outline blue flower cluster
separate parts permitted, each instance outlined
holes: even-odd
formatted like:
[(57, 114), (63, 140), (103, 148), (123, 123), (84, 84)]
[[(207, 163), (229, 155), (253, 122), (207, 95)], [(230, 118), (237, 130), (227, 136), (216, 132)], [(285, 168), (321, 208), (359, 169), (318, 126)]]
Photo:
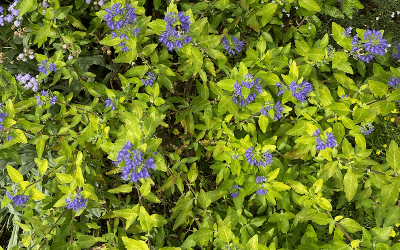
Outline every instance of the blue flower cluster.
[(221, 43), (224, 44), (224, 47), (228, 54), (232, 55), (232, 56), (239, 53), (243, 50), (244, 46), (244, 42), (239, 40), (235, 35), (234, 37), (233, 35), (232, 40), (231, 44), (225, 35), (222, 39)]
[(376, 30), (366, 30), (363, 37), (362, 41), (360, 41), (358, 35), (354, 36), (352, 42), (351, 42), (353, 46), (352, 50), (356, 57), (363, 61), (367, 63), (373, 59), (375, 55), (379, 55), (383, 56), (386, 52), (387, 47), (389, 47), (381, 32)]
[[(230, 193), (233, 199), (238, 198), (236, 197), (240, 195), (240, 194), (239, 192), (235, 192), (235, 190), (232, 192), (232, 190), (230, 190)], [(241, 189), (241, 187), (240, 187), (235, 184), (232, 188), (237, 190)]]
[(12, 200), (16, 206), (21, 206), (25, 204), (28, 200), (30, 197), (31, 196), (19, 195), (14, 195), (12, 194), (8, 191), (6, 191), (6, 195), (8, 199)]
[(253, 149), (255, 148), (251, 147), (246, 150), (245, 155), (247, 161), (249, 165), (254, 166), (260, 167), (261, 166), (265, 167), (273, 162), (272, 156), (273, 155), (269, 153), (269, 150), (268, 150), (262, 155), (260, 160), (258, 161), (255, 159)]
[(360, 129), (362, 133), (366, 136), (370, 134), (371, 134), (374, 129), (373, 123), (372, 125), (369, 121), (368, 123), (367, 121), (366, 126), (361, 126)]
[(256, 179), (256, 184), (262, 183), (260, 184), (262, 184), (260, 189), (256, 191), (257, 194), (262, 195), (263, 195), (263, 196), (267, 194), (268, 190), (264, 189), (264, 183), (268, 181), (266, 177), (262, 176), (257, 176)]
[(86, 207), (87, 205), (87, 199), (85, 199), (80, 195), (82, 194), (78, 193), (75, 198), (71, 200), (70, 198), (66, 198), (65, 200), (67, 203), (66, 208), (68, 209), (72, 209), (76, 211), (76, 212), (81, 209)]
[[(13, 23), (15, 27), (19, 27), (21, 24), (22, 17), (18, 17), (19, 13), (19, 10), (14, 8), (18, 3), (20, 1), (16, 0), (11, 4), (10, 4), (7, 10), (8, 10), (8, 14), (7, 15), (4, 13), (4, 9), (3, 6), (0, 6), (0, 26), (4, 26), (5, 25), (4, 22), (5, 21), (8, 23)], [(14, 19), (15, 17), (15, 21)]]
[(144, 152), (138, 149), (133, 149), (134, 147), (132, 143), (128, 141), (118, 154), (117, 159), (114, 163), (116, 166), (122, 162), (126, 163), (122, 168), (122, 176), (121, 174), (122, 179), (126, 181), (130, 180), (135, 183), (141, 179), (150, 177), (148, 170), (156, 168), (155, 161), (151, 155), (146, 161), (144, 158)]
[(47, 101), (52, 105), (54, 105), (55, 104), (57, 100), (57, 96), (51, 95), (50, 96), (49, 91), (42, 90), (40, 93), (40, 96), (39, 94), (34, 97), (37, 99), (37, 106), (41, 106), (45, 104)]
[(47, 60), (44, 60), (40, 63), (42, 64), (38, 66), (38, 71), (41, 73), (45, 73), (43, 74), (47, 75), (53, 71), (54, 72), (56, 72), (57, 68), (56, 70), (56, 65), (55, 63), (51, 63), (48, 67), (47, 69)]
[(319, 150), (323, 150), (327, 148), (333, 148), (337, 146), (337, 143), (335, 138), (333, 134), (331, 133), (326, 132), (325, 134), (327, 139), (325, 144), (322, 139), (320, 137), (321, 132), (318, 128), (313, 134), (312, 137), (316, 136), (316, 144), (317, 142), (316, 149)]
[[(113, 102), (109, 97), (106, 101), (105, 99), (106, 107), (106, 108), (109, 107), (112, 109), (110, 110), (115, 110), (115, 107)], [(116, 97), (114, 100), (115, 101), (117, 101)]]
[(2, 122), (3, 124), (4, 118), (9, 114), (7, 113), (0, 113), (0, 129), (1, 131), (4, 127), (2, 123), (1, 125)]
[(192, 38), (189, 33), (190, 25), (191, 24), (189, 16), (185, 15), (183, 12), (179, 12), (177, 16), (175, 12), (170, 12), (165, 15), (164, 21), (166, 22), (166, 31), (163, 31), (159, 37), (159, 42), (163, 43), (167, 48), (171, 52), (174, 48), (178, 50), (188, 43), (192, 42)]
[(268, 106), (265, 107), (263, 106), (260, 111), (261, 114), (266, 116), (270, 117), (269, 113), (267, 112), (272, 109), (274, 109), (275, 110), (274, 115), (274, 119), (275, 121), (282, 118), (283, 107), (281, 105), (280, 101), (277, 101), (275, 104), (275, 106), (267, 104)]
[(38, 90), (38, 83), (36, 78), (32, 76), (28, 73), (24, 74), (19, 73), (15, 78), (22, 83), (24, 88), (27, 90), (31, 89), (35, 92), (39, 91)]
[(106, 23), (111, 30), (117, 30), (122, 28), (129, 24), (133, 24), (136, 20), (137, 16), (135, 12), (135, 8), (131, 7), (129, 3), (126, 7), (122, 9), (122, 4), (120, 3), (116, 3), (110, 8), (112, 9), (108, 8), (106, 10), (107, 14), (103, 17), (106, 21)]
[(395, 52), (393, 54), (392, 52), (392, 57), (396, 59), (400, 59), (400, 42), (396, 41), (395, 41), (393, 45), (394, 45), (393, 47)]
[(344, 30), (346, 31), (343, 31), (343, 35), (348, 36), (346, 37), (350, 37), (350, 36), (352, 29), (352, 27), (349, 27)]
[[(232, 101), (238, 105), (243, 107), (252, 102), (256, 99), (257, 93), (261, 93), (262, 92), (262, 88), (260, 84), (259, 85), (260, 80), (258, 77), (255, 81), (252, 74), (248, 74), (243, 77), (245, 79), (239, 84), (237, 81), (234, 85), (234, 96), (232, 97)], [(246, 99), (242, 93), (242, 88), (246, 88), (250, 90), (250, 92)]]
[(148, 86), (152, 87), (154, 83), (155, 77), (154, 73), (150, 71), (149, 71), (145, 74), (147, 74), (147, 77), (142, 79), (141, 78), (142, 83), (144, 86)]
[(284, 87), (283, 86), (279, 81), (277, 84), (276, 82), (276, 87), (278, 87), (278, 91), (279, 90), (277, 94), (277, 96), (281, 96), (285, 91)]
[(131, 26), (135, 25), (137, 17), (135, 10), (135, 8), (128, 4), (123, 8), (121, 3), (116, 3), (110, 8), (105, 9), (107, 13), (104, 17), (108, 26), (111, 30), (115, 30), (111, 34), (111, 38), (119, 37), (122, 41), (117, 45), (123, 47), (120, 49), (124, 52), (127, 52), (131, 50), (126, 45), (126, 41), (129, 39), (128, 32), (132, 32), (132, 35), (135, 36), (139, 34), (139, 28), (134, 28)]
[(394, 78), (395, 77), (391, 78), (389, 82), (388, 83), (389, 86), (396, 88), (398, 88), (398, 87), (400, 83), (400, 77)]
[(292, 92), (292, 96), (296, 98), (299, 101), (303, 103), (307, 101), (306, 100), (308, 97), (309, 93), (313, 90), (313, 86), (308, 82), (307, 81), (303, 81), (302, 83), (297, 84), (296, 81), (292, 81), (289, 86), (290, 91)]

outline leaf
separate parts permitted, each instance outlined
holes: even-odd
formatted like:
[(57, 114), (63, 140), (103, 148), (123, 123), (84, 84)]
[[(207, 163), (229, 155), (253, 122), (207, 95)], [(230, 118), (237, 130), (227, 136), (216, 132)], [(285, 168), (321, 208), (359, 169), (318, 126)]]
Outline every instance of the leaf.
[(164, 191), (168, 189), (176, 182), (177, 177), (176, 173), (175, 175), (170, 176), (164, 183), (156, 192), (156, 193)]
[(380, 197), (380, 202), (383, 210), (391, 206), (395, 205), (395, 204), (398, 199), (399, 195), (399, 190), (397, 182), (396, 184), (391, 184), (383, 186), (381, 190)]
[(211, 199), (207, 193), (202, 189), (201, 189), (199, 194), (198, 197), (198, 201), (200, 206), (205, 209), (211, 204)]
[(247, 243), (245, 247), (245, 250), (258, 250), (258, 236), (256, 233)]
[(74, 179), (70, 174), (66, 174), (56, 173), (56, 178), (60, 183), (61, 184), (66, 184), (72, 182), (73, 178)]
[(301, 183), (296, 181), (293, 181), (289, 183), (289, 184), (296, 193), (303, 194), (307, 194), (308, 192), (307, 188)]
[(40, 46), (46, 41), (51, 29), (50, 25), (43, 25), (39, 30), (36, 37), (35, 36), (34, 44), (37, 43), (38, 43), (38, 47), (42, 47)]
[(346, 197), (348, 201), (351, 201), (355, 195), (357, 191), (358, 183), (357, 178), (355, 174), (350, 172), (347, 172), (344, 177), (344, 190)]
[(79, 187), (83, 187), (84, 185), (84, 179), (81, 167), (79, 166), (78, 168), (77, 166), (75, 180), (76, 180), (77, 184)]
[(386, 158), (387, 162), (391, 168), (392, 167), (396, 172), (399, 172), (400, 170), (400, 154), (399, 149), (397, 143), (393, 140), (392, 140), (389, 146), (389, 149), (387, 153), (386, 154)]
[(30, 194), (31, 198), (36, 201), (45, 199), (47, 197), (44, 194), (37, 189), (36, 188), (32, 188), (34, 189), (31, 189)]
[(107, 192), (112, 193), (130, 193), (132, 190), (132, 185), (126, 184), (122, 184), (124, 185), (121, 185), (116, 188), (108, 190)]
[(152, 31), (153, 30), (157, 35), (159, 35), (164, 31), (166, 31), (166, 22), (162, 19), (157, 19), (153, 21), (148, 23), (148, 25)]
[(35, 3), (35, 1), (33, 0), (23, 0), (19, 6), (20, 6), (19, 8), (19, 12), (18, 17), (22, 17), (24, 14), (28, 12)]
[(378, 81), (369, 80), (368, 83), (371, 90), (374, 94), (374, 95), (379, 97), (380, 98), (385, 95), (387, 94), (388, 89), (388, 85)]
[(154, 227), (160, 227), (166, 224), (167, 224), (167, 220), (161, 215), (157, 214), (152, 214), (151, 217), (152, 222), (154, 225)]
[(142, 241), (140, 241), (132, 239), (126, 237), (122, 237), (123, 242), (127, 250), (149, 250), (148, 246), (147, 246), (146, 242)]
[(219, 81), (217, 84), (223, 89), (230, 91), (234, 91), (234, 85), (236, 81), (232, 79), (226, 79)]
[(329, 201), (325, 198), (323, 197), (321, 197), (317, 199), (317, 204), (322, 208), (329, 211), (332, 211), (332, 206)]
[(230, 228), (226, 225), (224, 221), (221, 220), (218, 224), (218, 237), (224, 242), (228, 243), (232, 240), (234, 236), (233, 233)]
[(22, 181), (23, 181), (23, 177), (19, 171), (9, 165), (6, 166), (9, 177), (11, 178), (14, 183), (18, 183)]
[(354, 149), (351, 144), (347, 139), (348, 138), (344, 138), (342, 142), (342, 146), (343, 156), (347, 159), (349, 160), (353, 158), (354, 156)]
[(219, 87), (216, 83), (211, 81), (210, 84), (211, 91), (216, 95), (219, 96), (223, 96), (223, 93), (221, 87)]
[(140, 191), (143, 196), (147, 196), (151, 191), (151, 183), (148, 178), (143, 184), (140, 189)]
[(277, 8), (277, 4), (273, 3), (267, 3), (269, 4), (264, 4), (264, 6), (258, 11), (256, 15), (258, 16), (262, 16), (260, 28), (263, 27), (270, 22)]
[(34, 160), (38, 167), (39, 171), (39, 172), (42, 176), (45, 175), (46, 172), (48, 168), (48, 160), (46, 159), (41, 160), (37, 158), (34, 159)]
[(146, 231), (151, 231), (155, 224), (148, 213), (145, 208), (141, 206), (140, 209), (139, 216), (140, 224), (143, 230)]
[(268, 117), (264, 116), (265, 115), (260, 115), (259, 118), (259, 122), (258, 120), (260, 128), (263, 133), (266, 133), (266, 130), (268, 126), (269, 122), (269, 121)]
[(116, 210), (112, 213), (114, 213), (116, 217), (121, 217), (126, 219), (125, 231), (126, 230), (128, 230), (130, 226), (131, 226), (138, 216), (139, 215), (138, 210), (139, 206), (137, 204), (135, 207), (131, 209), (126, 209)]
[(321, 10), (318, 4), (313, 0), (299, 0), (299, 3), (300, 7), (304, 8), (310, 11), (319, 11)]
[(337, 67), (345, 63), (346, 62), (348, 57), (346, 53), (344, 52), (335, 52), (333, 57), (332, 60), (332, 67), (335, 68), (339, 68)]
[(339, 224), (344, 228), (344, 230), (350, 233), (354, 233), (362, 230), (362, 226), (359, 223), (352, 219), (349, 218), (345, 218), (341, 220)]
[(344, 115), (348, 115), (350, 112), (351, 111), (348, 106), (344, 103), (337, 103), (337, 102), (333, 104), (326, 107), (327, 109), (331, 110), (337, 114), (339, 116)]
[(197, 47), (193, 46), (191, 52), (192, 58), (194, 61), (194, 65), (193, 76), (197, 75), (197, 74), (200, 70), (202, 68), (203, 62), (203, 56), (202, 54)]

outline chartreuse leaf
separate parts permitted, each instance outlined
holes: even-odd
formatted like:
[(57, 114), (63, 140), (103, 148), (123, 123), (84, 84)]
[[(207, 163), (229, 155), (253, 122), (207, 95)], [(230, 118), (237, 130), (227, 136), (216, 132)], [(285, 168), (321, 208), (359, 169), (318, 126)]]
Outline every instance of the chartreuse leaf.
[(382, 209), (385, 209), (393, 205), (397, 202), (399, 195), (399, 186), (397, 181), (395, 184), (391, 184), (383, 186), (381, 190), (380, 201), (380, 203), (382, 207)]
[(310, 11), (319, 11), (321, 10), (318, 4), (319, 3), (317, 3), (313, 0), (299, 0), (299, 3), (300, 7), (304, 8)]
[(133, 223), (139, 215), (139, 205), (136, 205), (136, 206), (130, 209), (126, 209), (116, 210), (113, 212), (116, 217), (121, 217), (126, 219), (125, 231), (126, 230), (130, 229), (129, 228)]
[(37, 165), (39, 169), (39, 172), (42, 176), (45, 175), (46, 172), (48, 168), (48, 163), (47, 159), (39, 160), (41, 159), (35, 158), (34, 160)]
[(78, 185), (78, 186), (82, 188), (84, 185), (84, 179), (82, 171), (82, 169), (79, 165), (79, 167), (77, 167), (76, 172), (75, 179)]
[(348, 201), (351, 201), (355, 195), (357, 191), (358, 183), (357, 178), (355, 174), (349, 171), (345, 174), (344, 179), (344, 190), (346, 197)]
[(30, 191), (30, 195), (32, 199), (36, 201), (45, 199), (47, 197), (44, 194), (37, 189), (36, 188), (32, 188)]
[(343, 227), (344, 230), (350, 233), (354, 233), (362, 230), (362, 228), (360, 224), (354, 220), (349, 218), (345, 218), (341, 220), (339, 224)]
[(234, 235), (232, 231), (228, 225), (223, 221), (221, 220), (218, 224), (218, 235), (220, 239), (224, 242), (228, 243), (233, 239)]
[(60, 184), (66, 184), (72, 182), (73, 178), (74, 179), (70, 174), (66, 174), (56, 173), (56, 178)]
[(389, 149), (386, 155), (386, 159), (389, 166), (393, 168), (396, 172), (399, 172), (400, 168), (400, 152), (397, 143), (393, 140), (392, 140), (389, 146)]
[(155, 222), (154, 221), (148, 213), (145, 208), (141, 206), (140, 209), (139, 216), (140, 224), (143, 230), (146, 231), (151, 231), (151, 229), (155, 226)]
[(19, 171), (9, 165), (6, 166), (9, 177), (11, 178), (14, 183), (18, 183), (22, 181), (23, 181), (23, 177)]
[(258, 236), (256, 233), (247, 243), (245, 247), (245, 250), (258, 250)]
[(34, 5), (35, 4), (35, 0), (23, 0), (19, 6), (19, 11), (18, 16), (21, 17), (31, 9)]
[(126, 184), (122, 184), (124, 185), (121, 185), (116, 188), (108, 190), (107, 192), (114, 193), (130, 193), (132, 190), (132, 185)]
[(127, 250), (149, 250), (149, 248), (146, 243), (147, 242), (141, 241), (140, 241), (132, 239), (126, 237), (122, 237), (123, 242)]
[(35, 36), (34, 44), (37, 43), (39, 48), (41, 45), (46, 41), (48, 36), (50, 32), (51, 27), (48, 23), (47, 25), (42, 26), (39, 30), (36, 37)]

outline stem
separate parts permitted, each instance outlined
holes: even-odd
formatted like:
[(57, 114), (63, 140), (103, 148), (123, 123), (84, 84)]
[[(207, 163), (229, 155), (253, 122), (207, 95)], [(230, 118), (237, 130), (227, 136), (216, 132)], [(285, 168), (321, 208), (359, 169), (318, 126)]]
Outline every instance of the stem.
[(348, 233), (343, 230), (339, 225), (337, 222), (335, 222), (335, 226), (339, 228), (344, 234), (349, 241), (352, 242), (353, 240)]
[(207, 7), (207, 8), (202, 14), (199, 19), (202, 19), (203, 18), (205, 13), (209, 10), (210, 7), (214, 5), (217, 0), (215, 0), (211, 3), (212, 4)]

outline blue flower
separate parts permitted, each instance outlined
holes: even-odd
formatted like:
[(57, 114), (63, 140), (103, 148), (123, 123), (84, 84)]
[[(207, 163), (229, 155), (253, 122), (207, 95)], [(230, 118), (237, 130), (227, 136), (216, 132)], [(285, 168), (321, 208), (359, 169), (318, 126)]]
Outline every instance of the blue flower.
[(12, 200), (16, 206), (21, 206), (25, 204), (28, 200), (30, 197), (31, 196), (19, 195), (13, 195), (8, 191), (6, 191), (6, 195), (8, 199)]
[(268, 190), (266, 190), (263, 188), (262, 188), (258, 190), (257, 189), (256, 193), (263, 196), (267, 194)]
[(399, 86), (400, 82), (400, 77), (394, 78), (395, 77), (391, 78), (389, 82), (388, 81), (388, 85), (393, 87), (396, 88)]
[(68, 198), (64, 200), (68, 203), (67, 204), (66, 208), (68, 209), (72, 209), (76, 211), (76, 212), (81, 209), (86, 207), (87, 205), (87, 199), (82, 198), (81, 194), (79, 192), (74, 199), (71, 200)]
[(24, 88), (27, 90), (31, 89), (35, 92), (39, 91), (38, 90), (38, 83), (36, 78), (31, 76), (29, 73), (23, 74), (19, 73), (15, 78), (22, 83)]
[(40, 96), (39, 94), (34, 97), (37, 99), (37, 106), (41, 106), (45, 104), (47, 101), (52, 105), (56, 104), (57, 96), (49, 94), (49, 91), (42, 90), (40, 93)]
[(257, 176), (256, 178), (256, 182), (255, 180), (256, 184), (257, 184), (265, 182), (267, 182), (267, 178), (263, 176)]
[(262, 107), (260, 111), (261, 114), (266, 116), (270, 117), (268, 111), (272, 109), (274, 109), (275, 110), (274, 115), (274, 119), (275, 121), (282, 118), (283, 107), (282, 107), (280, 102), (278, 100), (274, 106), (269, 105), (271, 106)]
[(247, 149), (245, 153), (246, 161), (247, 161), (249, 165), (260, 167), (261, 166), (265, 167), (268, 165), (272, 164), (273, 160), (272, 158), (272, 154), (269, 153), (269, 150), (268, 150), (262, 155), (260, 160), (258, 161), (255, 159), (253, 149), (255, 148), (251, 147)]
[(137, 16), (135, 12), (135, 8), (131, 7), (129, 3), (123, 9), (121, 3), (115, 3), (111, 8), (107, 8), (106, 10), (107, 14), (103, 17), (106, 21), (106, 23), (111, 30), (117, 30), (122, 28), (129, 24), (133, 24), (136, 20)]
[(393, 46), (394, 50), (394, 54), (393, 52), (392, 57), (396, 59), (400, 59), (400, 42), (396, 41), (395, 41), (393, 45), (395, 46)]
[(243, 50), (244, 46), (244, 42), (239, 40), (234, 35), (232, 38), (232, 42), (231, 44), (225, 35), (222, 39), (221, 43), (224, 44), (224, 47), (228, 54), (232, 55), (232, 56), (239, 53)]
[(156, 168), (155, 162), (153, 156), (150, 156), (146, 161), (144, 158), (144, 152), (138, 149), (134, 149), (134, 147), (129, 140), (125, 145), (120, 151), (117, 156), (117, 161), (114, 162), (115, 165), (119, 165), (122, 162), (126, 164), (122, 167), (121, 166), (122, 172), (121, 178), (126, 181), (131, 180), (132, 182), (136, 182), (143, 178), (147, 178), (150, 177), (148, 170)]
[[(109, 98), (105, 101), (106, 105), (106, 108), (109, 107), (112, 109), (110, 110), (115, 110), (115, 107), (113, 101)], [(115, 100), (116, 101), (117, 101), (116, 97)]]
[(366, 136), (370, 134), (371, 134), (374, 129), (373, 123), (372, 125), (370, 122), (367, 122), (366, 126), (361, 126), (360, 129), (362, 133)]
[(1, 123), (3, 123), (4, 119), (8, 114), (9, 113), (0, 113), (0, 129), (1, 131), (4, 127)]
[(145, 74), (147, 74), (147, 77), (142, 79), (141, 78), (142, 83), (144, 86), (148, 86), (152, 87), (154, 83), (155, 77), (154, 73), (150, 71), (149, 71)]
[(367, 63), (373, 59), (375, 55), (380, 55), (384, 56), (386, 50), (389, 46), (386, 41), (387, 40), (383, 38), (383, 34), (379, 31), (375, 30), (366, 30), (361, 41), (357, 35), (353, 37), (352, 42), (351, 42), (353, 46), (352, 50), (355, 57)]
[(292, 96), (296, 98), (299, 101), (303, 103), (306, 102), (306, 98), (307, 99), (309, 94), (313, 89), (312, 85), (308, 82), (307, 81), (303, 81), (302, 83), (297, 84), (296, 81), (292, 81), (290, 84), (289, 88), (292, 93)]
[[(232, 192), (232, 190), (230, 190), (230, 193), (233, 199), (238, 198), (236, 197), (240, 195), (240, 193), (236, 192)], [(238, 190), (242, 188), (240, 187), (235, 184), (232, 188)]]
[[(335, 138), (333, 134), (331, 133), (326, 132), (325, 134), (327, 138), (325, 144), (323, 141), (320, 137), (319, 133), (318, 132), (318, 136), (316, 139), (316, 144), (317, 142), (316, 149), (319, 150), (323, 150), (327, 148), (333, 148), (337, 146), (337, 143)], [(314, 132), (313, 136), (316, 136), (316, 133)], [(320, 130), (318, 129), (317, 129), (318, 131)]]
[(278, 86), (278, 90), (279, 90), (277, 94), (277, 96), (281, 96), (285, 91), (284, 87), (283, 86), (280, 82), (277, 82), (276, 85), (277, 88)]
[[(260, 80), (258, 77), (256, 80), (253, 80), (253, 76), (250, 74), (248, 74), (244, 76), (243, 77), (244, 80), (239, 84), (237, 81), (234, 85), (234, 94), (232, 98), (232, 101), (238, 105), (243, 107), (252, 102), (255, 101), (257, 94), (262, 92), (262, 86), (259, 84)], [(251, 90), (249, 94), (246, 99), (242, 93), (242, 88), (246, 88)]]
[(161, 33), (159, 37), (159, 42), (163, 43), (167, 48), (170, 52), (174, 49), (178, 50), (188, 43), (192, 42), (192, 38), (189, 34), (190, 24), (191, 24), (189, 16), (185, 15), (183, 12), (179, 12), (177, 16), (175, 12), (170, 12), (165, 15), (164, 21), (166, 22), (166, 30)]

